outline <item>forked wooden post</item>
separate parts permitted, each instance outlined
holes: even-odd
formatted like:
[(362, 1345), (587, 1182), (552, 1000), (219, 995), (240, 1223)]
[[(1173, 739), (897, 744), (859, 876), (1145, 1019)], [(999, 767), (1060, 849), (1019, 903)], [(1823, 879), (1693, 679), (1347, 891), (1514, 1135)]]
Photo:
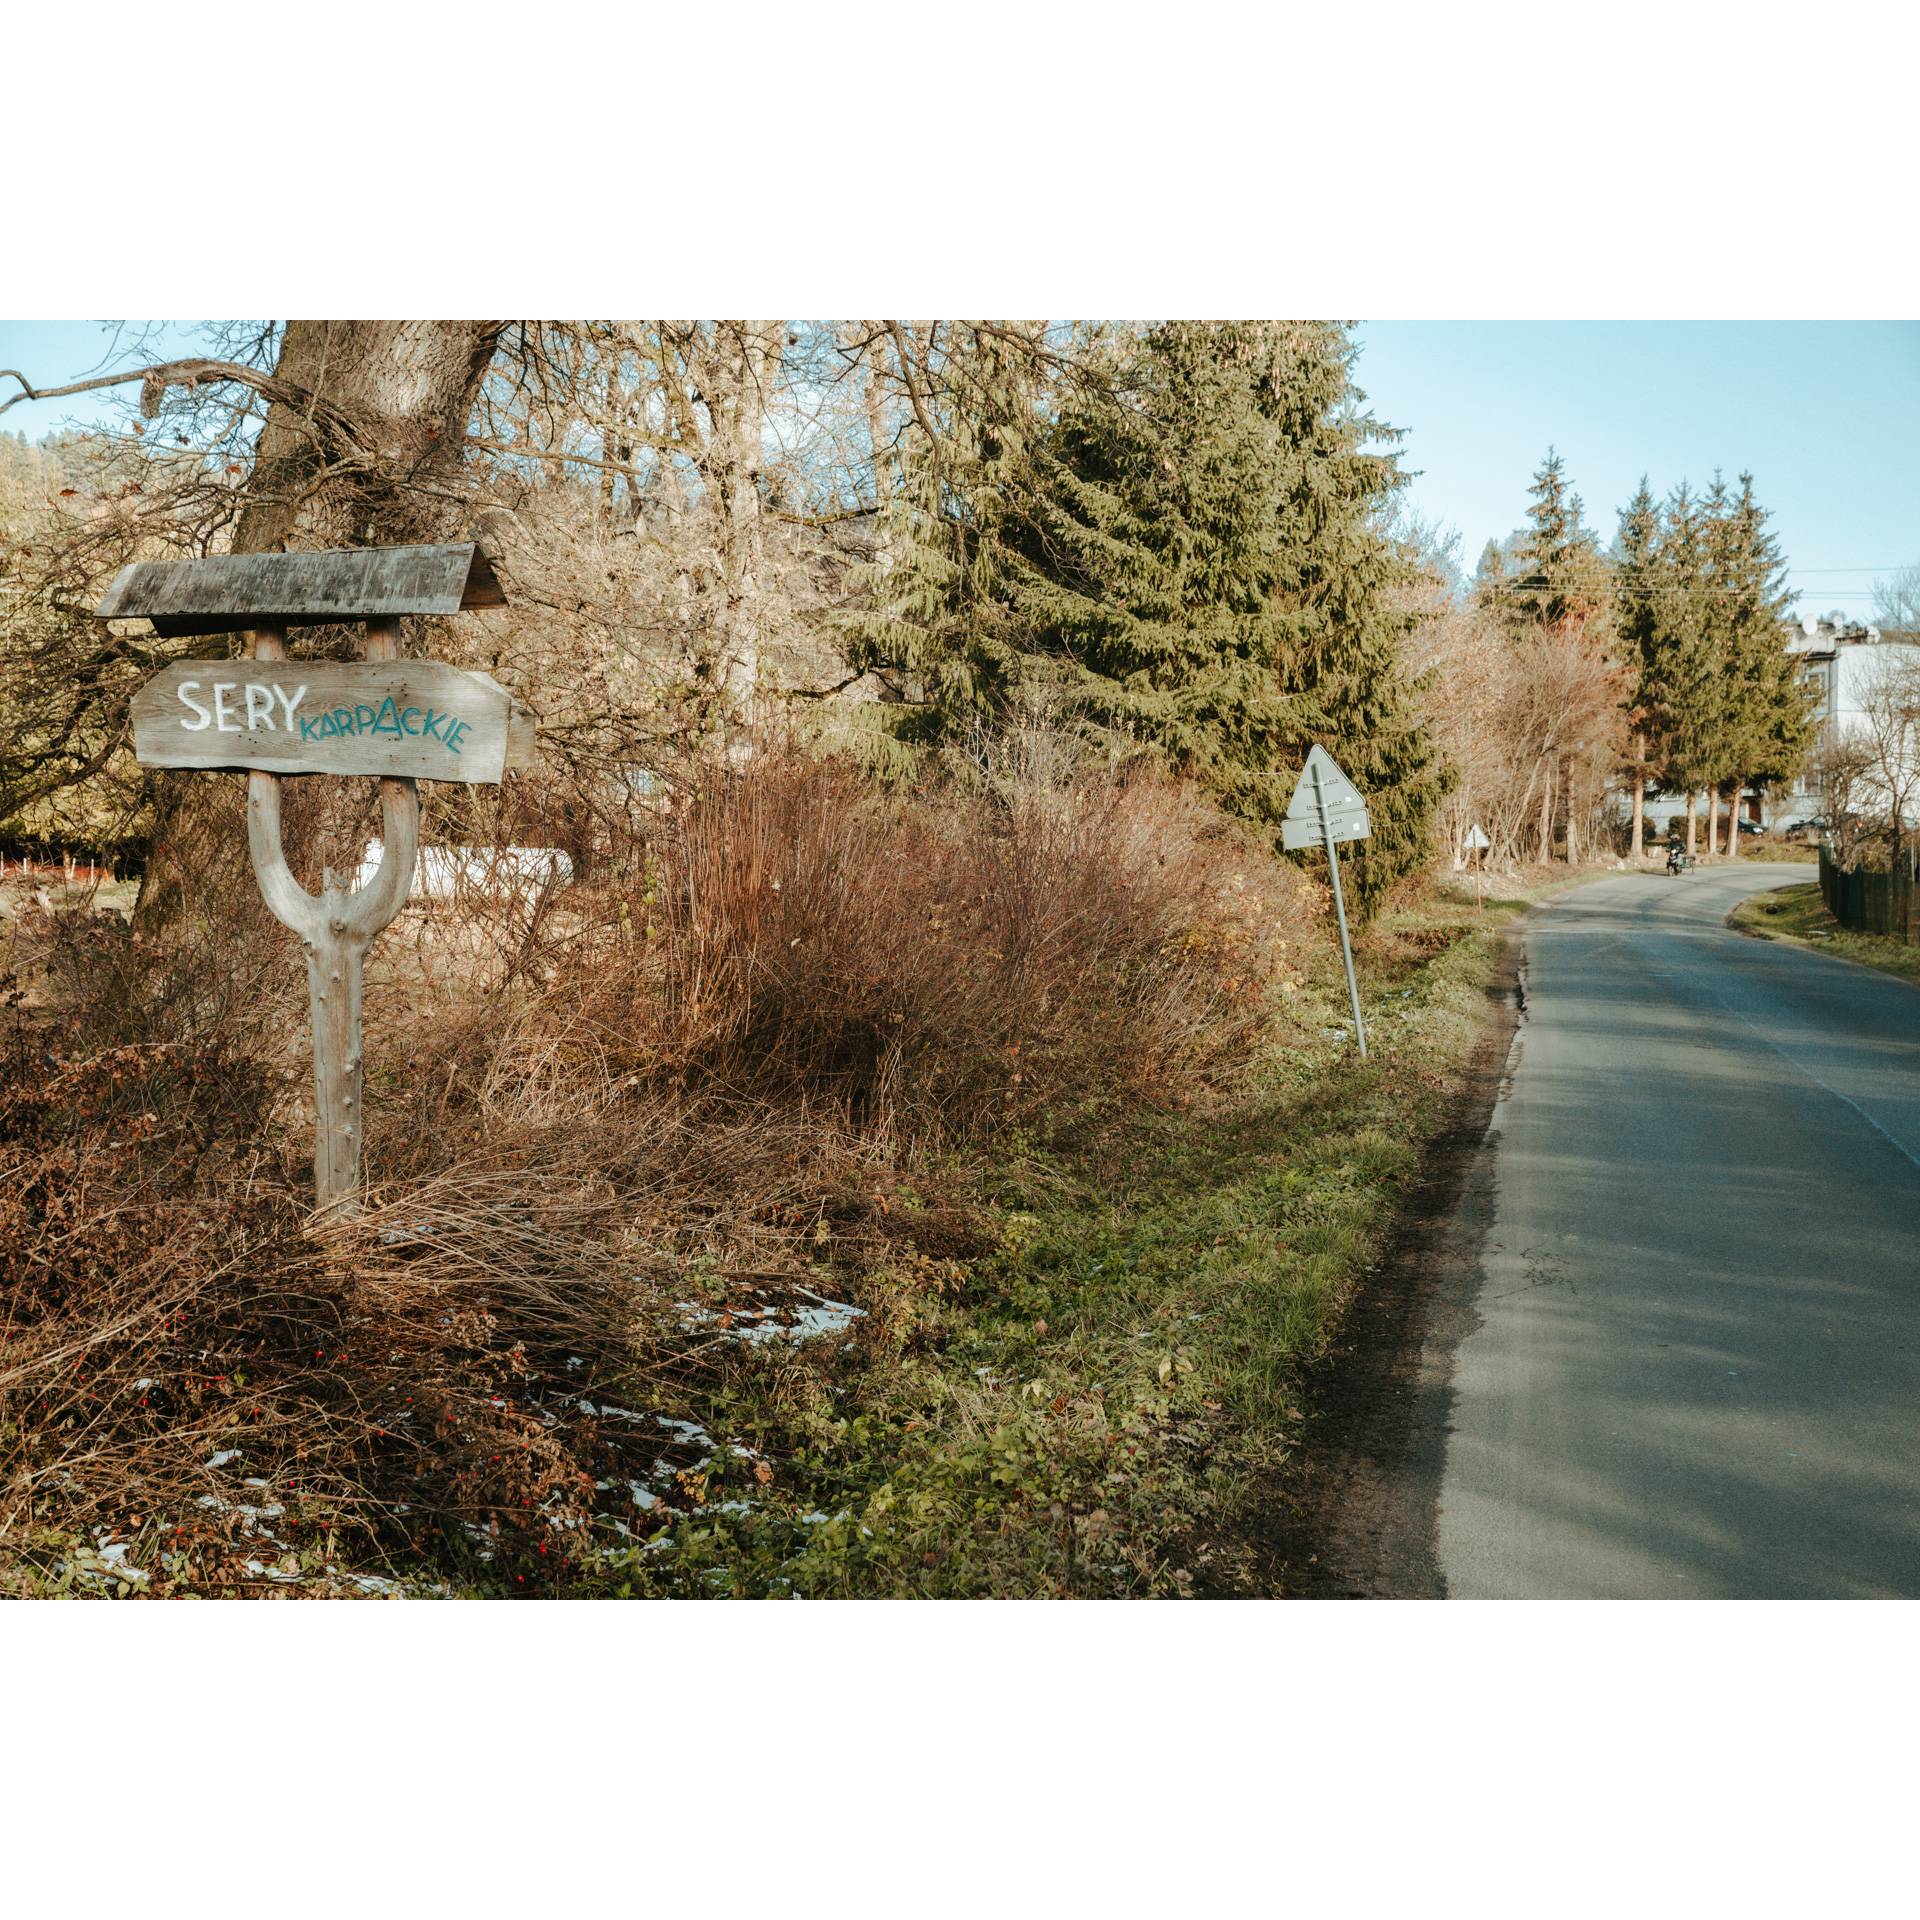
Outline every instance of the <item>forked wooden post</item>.
[[(364, 1134), (362, 1023), (364, 957), (375, 936), (394, 918), (410, 892), (418, 845), (419, 802), (413, 779), (388, 778), (379, 780), (384, 832), (382, 860), (370, 884), (352, 896), (325, 870), (321, 898), (308, 894), (289, 871), (281, 842), (280, 775), (253, 769), (249, 774), (248, 830), (251, 855), (262, 896), (276, 917), (303, 940), (309, 978), (316, 1092), (315, 1180), (318, 1209), (351, 1212), (360, 1183)], [(394, 623), (368, 623), (362, 653), (372, 661), (398, 658)], [(261, 661), (286, 659), (284, 630), (256, 629), (252, 657)]]
[[(505, 595), (480, 542), (442, 546), (214, 556), (192, 561), (131, 563), (95, 610), (99, 619), (145, 618), (162, 640), (240, 631), (250, 633), (253, 667), (195, 656), (159, 670), (133, 698), (135, 756), (142, 766), (249, 772), (248, 839), (258, 883), (271, 912), (303, 941), (309, 976), (317, 1101), (315, 1173), (319, 1209), (351, 1212), (360, 1182), (364, 1137), (361, 1019), (364, 954), (410, 894), (420, 834), (416, 778), (490, 785), (533, 764), (535, 717), (487, 674), (399, 656), (399, 619), (506, 605)], [(280, 779), (314, 774), (370, 776), (378, 781), (384, 824), (382, 859), (370, 884), (355, 896), (327, 870), (318, 900), (293, 879), (281, 843)], [(288, 659), (288, 628), (364, 621), (361, 663)]]

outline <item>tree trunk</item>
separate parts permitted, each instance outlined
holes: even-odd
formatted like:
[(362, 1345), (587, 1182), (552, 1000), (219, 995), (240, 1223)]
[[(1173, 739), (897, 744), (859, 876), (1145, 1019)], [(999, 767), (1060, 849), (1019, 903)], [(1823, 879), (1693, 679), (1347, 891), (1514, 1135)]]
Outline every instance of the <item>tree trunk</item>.
[(618, 481), (632, 450), (624, 444), (620, 428), (625, 402), (621, 388), (619, 364), (616, 358), (608, 367), (604, 405), (605, 413), (601, 436), (601, 466), (599, 478), (600, 515), (602, 527), (610, 529), (614, 521)]
[(876, 514), (883, 519), (890, 507), (893, 491), (893, 460), (886, 405), (888, 385), (884, 342), (877, 332), (866, 348), (866, 369), (863, 399), (873, 456)]
[[(275, 401), (261, 430), (231, 552), (431, 543), (458, 531), (463, 507), (449, 498), (461, 461), (468, 419), (505, 321), (287, 321), (275, 376), (331, 403), (348, 425), (322, 431), (301, 408)], [(180, 855), (207, 825), (219, 789), (199, 773), (162, 773), (150, 777), (154, 820), (148, 863), (132, 919), (136, 930), (151, 938), (181, 913), (188, 879)], [(236, 634), (229, 646), (237, 655), (245, 641)]]
[(767, 405), (783, 359), (786, 321), (716, 322), (707, 406), (712, 424), (708, 462), (718, 516), (723, 602), (717, 679), (723, 685), (728, 719), (751, 726), (767, 617), (764, 529), (759, 486)]
[(1737, 777), (1732, 785), (1729, 798), (1728, 842), (1726, 851), (1729, 857), (1737, 857), (1739, 852), (1739, 805), (1743, 781)]
[(1551, 865), (1551, 830), (1556, 796), (1557, 768), (1550, 758), (1547, 762), (1539, 827), (1540, 861), (1543, 866)]
[[(459, 469), (469, 414), (506, 322), (410, 321), (288, 321), (275, 375), (331, 402), (352, 424), (351, 444), (321, 435), (299, 409), (276, 402), (261, 433), (232, 551), (261, 552), (336, 546), (423, 544), (445, 536), (460, 510), (441, 497), (446, 483)], [(328, 464), (352, 458), (354, 469), (313, 488)]]
[(1635, 768), (1633, 778), (1633, 797), (1631, 855), (1637, 861), (1644, 856), (1645, 743), (1643, 737), (1635, 737)]
[(1690, 789), (1687, 804), (1686, 851), (1690, 857), (1696, 853), (1696, 827), (1698, 795)]

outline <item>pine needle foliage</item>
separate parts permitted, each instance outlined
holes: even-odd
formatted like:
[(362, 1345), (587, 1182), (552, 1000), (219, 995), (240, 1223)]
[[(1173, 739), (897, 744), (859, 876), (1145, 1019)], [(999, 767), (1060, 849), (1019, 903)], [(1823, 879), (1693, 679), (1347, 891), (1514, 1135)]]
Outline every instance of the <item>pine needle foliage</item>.
[(1612, 581), (1595, 534), (1585, 525), (1583, 502), (1568, 486), (1561, 457), (1552, 446), (1528, 489), (1534, 503), (1526, 510), (1529, 523), (1515, 550), (1516, 573), (1503, 600), (1508, 621), (1524, 633), (1577, 629), (1603, 640), (1604, 630), (1593, 632), (1593, 623), (1611, 611)]
[(1401, 666), (1409, 619), (1392, 601), (1411, 571), (1380, 528), (1380, 509), (1400, 481), (1394, 454), (1369, 449), (1396, 436), (1361, 412), (1345, 330), (1325, 324), (1173, 322), (1150, 330), (1126, 380), (1087, 392), (1048, 441), (1045, 482), (1020, 533), (1025, 570), (1016, 601), (1029, 648), (1057, 664), (1079, 712), (1115, 745), (1138, 743), (1211, 790), (1226, 810), (1275, 831), (1309, 746), (1324, 744), (1368, 796), (1374, 837), (1357, 850), (1352, 892), (1370, 914), (1393, 881), (1422, 861), (1446, 780)]
[(1362, 412), (1346, 330), (1319, 323), (1171, 322), (1148, 329), (1120, 363), (1045, 404), (1022, 370), (973, 343), (975, 410), (942, 447), (923, 450), (895, 520), (900, 542), (854, 632), (856, 663), (909, 665), (926, 678), (928, 705), (904, 727), (951, 728), (962, 714), (991, 719), (1039, 692), (1113, 759), (1144, 752), (1204, 786), (1223, 808), (1275, 835), (1308, 748), (1324, 744), (1368, 797), (1374, 838), (1356, 849), (1350, 895), (1371, 915), (1394, 881), (1423, 862), (1448, 776), (1420, 720), (1402, 656), (1412, 617), (1393, 603), (1412, 571), (1382, 529), (1382, 507), (1400, 481), (1394, 454), (1372, 448), (1396, 436)]
[(1753, 475), (1741, 473), (1736, 494), (1718, 476), (1703, 496), (1683, 482), (1658, 506), (1644, 478), (1621, 518), (1617, 544), (1616, 599), (1623, 655), (1635, 674), (1632, 714), (1646, 744), (1646, 765), (1675, 791), (1789, 779), (1803, 760), (1816, 732), (1795, 657), (1786, 651), (1784, 627), (1793, 597), (1785, 586), (1785, 563), (1754, 493)]
[[(1016, 704), (1029, 666), (1019, 642), (1007, 565), (1006, 526), (1032, 492), (1032, 450), (1044, 418), (1043, 362), (1011, 345), (999, 330), (957, 324), (949, 330), (941, 393), (924, 397), (928, 429), (910, 437), (898, 480), (879, 519), (879, 551), (873, 562), (853, 570), (852, 583), (865, 599), (839, 625), (849, 664), (860, 673), (884, 668), (906, 678), (910, 697), (881, 711), (889, 735), (909, 746), (932, 744)], [(890, 764), (876, 747), (866, 757)]]
[(1714, 569), (1720, 591), (1715, 600), (1726, 679), (1723, 707), (1730, 775), (1737, 784), (1785, 782), (1798, 771), (1817, 734), (1816, 699), (1800, 680), (1800, 661), (1785, 650), (1784, 629), (1794, 597), (1785, 585), (1786, 565), (1755, 496), (1752, 473), (1741, 472), (1736, 496), (1714, 487), (1719, 509), (1713, 520)]

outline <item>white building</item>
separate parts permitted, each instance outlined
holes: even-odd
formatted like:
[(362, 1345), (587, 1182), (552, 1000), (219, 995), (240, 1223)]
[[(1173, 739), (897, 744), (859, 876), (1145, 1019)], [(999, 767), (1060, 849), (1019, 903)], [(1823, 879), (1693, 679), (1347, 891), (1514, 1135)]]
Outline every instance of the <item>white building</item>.
[[(1906, 665), (1905, 650), (1886, 643), (1877, 627), (1806, 617), (1788, 630), (1787, 651), (1803, 660), (1801, 679), (1820, 693), (1816, 714), (1823, 741), (1868, 727), (1868, 704), (1876, 685), (1892, 669)], [(1744, 818), (1773, 830), (1822, 814), (1821, 798), (1804, 772), (1790, 787), (1761, 793), (1743, 791), (1740, 810)], [(1684, 817), (1688, 796), (1649, 789), (1644, 803), (1648, 838), (1664, 834), (1670, 818)], [(1705, 834), (1705, 806), (1699, 809), (1700, 831)], [(1715, 807), (1724, 821), (1724, 800)]]
[[(1884, 640), (1879, 628), (1807, 618), (1789, 634), (1788, 651), (1803, 658), (1802, 680), (1819, 692), (1820, 745), (1827, 745), (1840, 736), (1877, 737), (1881, 756), (1920, 773), (1920, 739), (1912, 738), (1891, 711), (1900, 702), (1889, 698), (1896, 681), (1914, 681), (1909, 699), (1920, 694), (1920, 648)], [(1774, 827), (1822, 813), (1821, 797), (1804, 771), (1791, 787), (1767, 798), (1767, 824)], [(1883, 779), (1866, 778), (1863, 811), (1891, 812), (1891, 799)]]

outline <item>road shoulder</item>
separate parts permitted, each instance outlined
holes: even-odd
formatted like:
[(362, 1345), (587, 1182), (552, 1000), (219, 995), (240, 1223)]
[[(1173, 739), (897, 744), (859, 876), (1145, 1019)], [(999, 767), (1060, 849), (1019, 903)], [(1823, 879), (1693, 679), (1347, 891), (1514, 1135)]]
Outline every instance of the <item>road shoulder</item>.
[(1920, 949), (1879, 935), (1847, 931), (1839, 926), (1823, 902), (1817, 882), (1798, 882), (1751, 895), (1736, 904), (1724, 918), (1726, 927), (1745, 936), (1824, 954), (1870, 968), (1920, 987)]
[(1474, 1302), (1481, 1283), (1480, 1248), (1491, 1213), (1495, 1154), (1489, 1131), (1524, 1015), (1524, 921), (1507, 931), (1486, 985), (1486, 1024), (1454, 1087), (1446, 1119), (1429, 1137), (1375, 1269), (1360, 1288), (1335, 1340), (1304, 1372), (1309, 1418), (1290, 1472), (1252, 1512), (1263, 1590), (1279, 1598), (1445, 1598), (1446, 1587), (1437, 1552), (1438, 1503), (1453, 1401), (1454, 1358), (1460, 1343), (1480, 1325)]

